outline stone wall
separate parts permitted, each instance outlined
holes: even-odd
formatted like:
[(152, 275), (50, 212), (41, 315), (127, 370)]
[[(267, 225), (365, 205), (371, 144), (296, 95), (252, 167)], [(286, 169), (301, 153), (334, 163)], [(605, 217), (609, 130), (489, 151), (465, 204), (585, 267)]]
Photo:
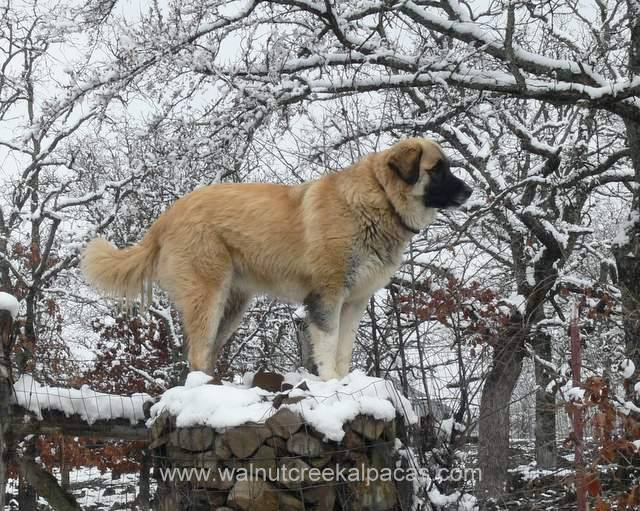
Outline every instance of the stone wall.
[[(345, 435), (341, 442), (324, 441), (321, 435), (308, 426), (296, 412), (282, 405), (263, 423), (247, 424), (221, 431), (205, 427), (175, 428), (175, 418), (164, 412), (158, 416), (151, 429), (152, 441), (151, 448), (158, 488), (155, 509), (165, 511), (235, 510), (286, 511), (361, 510), (382, 511), (411, 508), (411, 483), (397, 484), (391, 476), (367, 483), (363, 475), (367, 473), (391, 474), (401, 460), (396, 450), (398, 429), (402, 428), (401, 417), (387, 422), (361, 415), (344, 425)], [(167, 481), (166, 469), (201, 468), (206, 470), (182, 472), (184, 481)]]

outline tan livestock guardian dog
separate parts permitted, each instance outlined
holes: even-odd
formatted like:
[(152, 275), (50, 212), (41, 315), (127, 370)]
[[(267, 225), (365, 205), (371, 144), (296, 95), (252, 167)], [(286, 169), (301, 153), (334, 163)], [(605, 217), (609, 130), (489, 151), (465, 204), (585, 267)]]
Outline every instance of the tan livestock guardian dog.
[(446, 157), (436, 143), (428, 139), (415, 138), (402, 141), (384, 151), (368, 155), (348, 168), (298, 186), (271, 184), (214, 184), (187, 194), (158, 218), (138, 245), (120, 251), (104, 239), (96, 239), (88, 244), (82, 258), (82, 268), (90, 283), (112, 294), (134, 299), (155, 281), (170, 294), (182, 313), (188, 342), (191, 369), (211, 373), (220, 350), (236, 328), (247, 305), (254, 295), (264, 293), (289, 301), (305, 304), (314, 354), (320, 377), (325, 380), (346, 375), (350, 367), (355, 331), (370, 296), (387, 283), (400, 264), (403, 252), (410, 238), (432, 222), (437, 209), (459, 206), (471, 196), (471, 189), (451, 173)]

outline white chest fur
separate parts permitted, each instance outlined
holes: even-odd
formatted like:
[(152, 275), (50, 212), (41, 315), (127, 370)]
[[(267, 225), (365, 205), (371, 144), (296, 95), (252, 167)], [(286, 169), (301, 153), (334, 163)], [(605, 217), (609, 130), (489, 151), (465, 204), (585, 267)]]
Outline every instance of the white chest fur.
[(401, 254), (395, 259), (394, 262), (385, 264), (375, 257), (368, 258), (360, 263), (356, 269), (352, 278), (352, 284), (349, 291), (349, 300), (365, 299), (369, 297), (374, 293), (388, 284), (401, 263)]

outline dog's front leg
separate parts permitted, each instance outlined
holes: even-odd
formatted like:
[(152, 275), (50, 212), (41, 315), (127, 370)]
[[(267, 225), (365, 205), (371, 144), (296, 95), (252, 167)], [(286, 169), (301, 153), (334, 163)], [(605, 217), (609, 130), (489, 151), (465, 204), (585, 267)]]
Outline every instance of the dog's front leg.
[(319, 377), (325, 381), (339, 377), (336, 366), (339, 335), (340, 313), (342, 306), (342, 299), (337, 297), (324, 295), (316, 293), (312, 293), (304, 300), (307, 311), (307, 318), (313, 353), (314, 362), (317, 367)]
[(336, 362), (336, 369), (338, 374), (341, 378), (347, 375), (349, 371), (352, 359), (353, 345), (358, 325), (369, 300), (365, 299), (358, 299), (354, 301), (345, 302), (341, 310), (339, 330), (339, 337)]

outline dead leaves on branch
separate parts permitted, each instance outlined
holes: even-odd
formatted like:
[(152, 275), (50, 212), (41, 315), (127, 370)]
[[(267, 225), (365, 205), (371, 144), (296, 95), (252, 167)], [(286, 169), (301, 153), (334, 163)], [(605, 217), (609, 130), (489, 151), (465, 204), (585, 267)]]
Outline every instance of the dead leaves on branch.
[[(575, 403), (566, 403), (567, 413), (572, 413), (581, 408), (585, 416), (590, 414), (589, 420), (593, 433), (593, 438), (597, 445), (598, 457), (584, 469), (585, 486), (590, 497), (594, 499), (592, 509), (602, 511), (617, 509), (640, 509), (640, 485), (633, 486), (618, 493), (612, 492), (610, 484), (604, 485), (602, 478), (606, 473), (624, 486), (624, 482), (629, 480), (628, 470), (633, 472), (637, 470), (639, 456), (640, 424), (636, 418), (623, 412), (616, 404), (605, 379), (598, 376), (591, 376), (581, 386), (585, 391), (584, 398), (579, 405)], [(565, 445), (569, 447), (576, 444), (577, 440), (573, 432), (565, 441)]]

